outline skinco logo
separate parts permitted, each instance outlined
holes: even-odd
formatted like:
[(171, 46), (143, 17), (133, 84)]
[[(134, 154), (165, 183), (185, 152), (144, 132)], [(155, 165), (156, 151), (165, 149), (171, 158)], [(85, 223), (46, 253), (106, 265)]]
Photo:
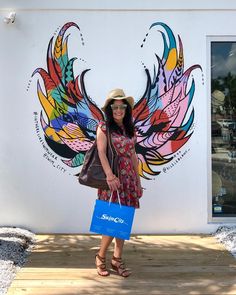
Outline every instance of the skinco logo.
[(102, 216), (100, 217), (96, 217), (102, 220), (106, 220), (111, 222), (123, 224), (127, 224), (122, 218), (110, 216), (106, 214), (102, 214)]

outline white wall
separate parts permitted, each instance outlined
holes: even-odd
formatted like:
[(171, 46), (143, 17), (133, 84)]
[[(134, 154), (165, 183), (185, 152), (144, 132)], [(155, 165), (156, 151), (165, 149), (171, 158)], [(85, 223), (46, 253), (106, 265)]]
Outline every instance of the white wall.
[[(189, 150), (186, 156), (176, 165), (165, 173), (160, 166), (162, 173), (153, 180), (142, 182), (146, 190), (141, 201), (141, 209), (137, 210), (133, 229), (134, 233), (206, 233), (215, 230), (218, 224), (207, 224), (208, 207), (209, 165), (208, 151), (210, 135), (206, 128), (209, 123), (209, 106), (207, 60), (206, 37), (210, 35), (234, 35), (236, 23), (235, 18), (236, 3), (216, 1), (213, 8), (211, 1), (202, 1), (191, 4), (187, 1), (170, 1), (164, 4), (160, 1), (99, 1), (7, 1), (1, 0), (0, 5), (0, 20), (6, 16), (13, 9), (17, 14), (15, 23), (7, 25), (0, 21), (1, 51), (0, 62), (1, 76), (0, 99), (1, 103), (0, 126), (1, 145), (0, 150), (0, 225), (12, 225), (26, 227), (36, 232), (87, 233), (97, 191), (80, 186), (73, 175), (77, 170), (68, 169), (59, 159), (54, 164), (66, 169), (66, 173), (57, 169), (43, 156), (45, 151), (36, 134), (34, 119), (34, 112), (40, 113), (41, 107), (37, 97), (36, 88), (37, 77), (31, 78), (32, 72), (38, 67), (46, 68), (46, 55), (48, 42), (58, 27), (69, 21), (79, 24), (85, 40), (85, 46), (81, 46), (79, 35), (75, 28), (70, 28), (70, 56), (76, 56), (87, 61), (76, 61), (75, 70), (79, 73), (86, 68), (91, 68), (85, 79), (87, 92), (100, 107), (108, 91), (115, 87), (123, 87), (127, 94), (133, 95), (137, 100), (142, 95), (146, 85), (146, 77), (141, 63), (143, 60), (148, 67), (152, 65), (155, 47), (161, 54), (162, 46), (161, 36), (156, 33), (156, 41), (152, 38), (145, 48), (141, 50), (140, 45), (151, 24), (157, 21), (165, 22), (172, 30), (176, 38), (180, 34), (184, 47), (185, 69), (196, 63), (202, 66), (205, 83), (202, 86), (202, 74), (198, 69), (192, 73), (197, 86), (193, 102), (195, 112), (195, 130), (193, 135), (181, 151)], [(40, 128), (40, 134), (43, 139), (43, 133)]]

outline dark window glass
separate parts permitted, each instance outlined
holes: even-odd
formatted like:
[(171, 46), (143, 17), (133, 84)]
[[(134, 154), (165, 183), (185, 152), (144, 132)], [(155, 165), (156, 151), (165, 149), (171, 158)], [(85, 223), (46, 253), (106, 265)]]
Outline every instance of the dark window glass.
[(211, 42), (211, 123), (212, 145), (212, 217), (236, 217), (236, 42)]

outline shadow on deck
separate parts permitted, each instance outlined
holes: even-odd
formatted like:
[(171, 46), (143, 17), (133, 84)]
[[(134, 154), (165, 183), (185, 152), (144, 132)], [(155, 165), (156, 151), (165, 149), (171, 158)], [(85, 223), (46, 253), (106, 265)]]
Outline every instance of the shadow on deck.
[[(101, 277), (97, 275), (94, 263), (94, 257), (99, 248), (100, 237), (96, 235), (39, 235), (37, 244), (27, 264), (19, 273), (9, 289), (8, 294), (20, 294), (49, 295), (54, 294), (58, 295), (81, 294), (114, 294), (168, 294), (191, 295), (236, 294), (236, 261), (227, 250), (211, 236), (187, 235), (133, 235), (130, 241), (127, 241), (124, 250), (124, 257), (126, 264), (132, 271), (132, 275), (125, 279), (112, 272), (109, 277)], [(112, 254), (112, 247), (108, 251), (107, 261), (109, 264)]]

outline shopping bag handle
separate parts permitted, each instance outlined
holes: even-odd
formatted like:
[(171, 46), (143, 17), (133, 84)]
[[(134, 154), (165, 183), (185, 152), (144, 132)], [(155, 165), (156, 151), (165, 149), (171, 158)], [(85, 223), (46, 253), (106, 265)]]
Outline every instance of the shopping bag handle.
[[(121, 204), (119, 192), (120, 191), (116, 190), (118, 198), (118, 201), (121, 208)], [(111, 202), (111, 200), (113, 196), (114, 191), (113, 190), (109, 199), (109, 206)]]

